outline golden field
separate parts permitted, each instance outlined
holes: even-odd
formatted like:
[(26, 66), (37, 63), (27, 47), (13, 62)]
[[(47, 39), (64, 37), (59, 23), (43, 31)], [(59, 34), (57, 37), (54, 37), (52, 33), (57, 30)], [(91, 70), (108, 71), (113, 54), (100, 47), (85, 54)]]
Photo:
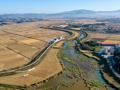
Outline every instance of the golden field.
[(62, 68), (57, 57), (57, 54), (59, 50), (57, 49), (50, 49), (46, 55), (42, 60), (41, 63), (34, 67), (22, 73), (17, 74), (9, 76), (1, 77), (0, 78), (0, 83), (8, 84), (13, 85), (19, 85), (21, 86), (28, 85), (28, 86), (32, 84), (40, 82), (49, 78), (52, 76), (53, 76), (58, 73), (62, 71)]
[[(58, 22), (56, 21), (41, 21), (39, 22), (32, 22), (28, 23), (14, 24), (16, 23), (12, 24), (3, 26), (0, 26), (0, 70), (11, 68), (15, 67), (20, 66), (28, 62), (29, 62), (30, 58), (37, 52), (43, 49), (45, 46), (49, 41), (51, 39), (55, 37), (56, 37), (63, 35), (64, 36), (68, 35), (64, 32), (54, 30), (44, 29), (40, 28), (40, 26), (44, 25), (48, 25), (55, 24)], [(62, 21), (58, 23), (62, 23), (64, 21)]]
[(108, 40), (112, 40), (115, 41), (113, 40), (119, 41), (120, 39), (120, 35), (114, 34), (108, 34), (96, 33), (91, 32), (93, 33), (86, 32), (88, 33), (88, 39), (92, 39), (90, 40), (95, 39)]

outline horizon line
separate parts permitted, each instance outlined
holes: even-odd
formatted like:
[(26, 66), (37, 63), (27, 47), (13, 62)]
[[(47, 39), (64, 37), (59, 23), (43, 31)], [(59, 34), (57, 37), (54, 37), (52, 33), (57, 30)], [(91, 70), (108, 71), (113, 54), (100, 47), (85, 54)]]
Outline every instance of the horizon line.
[(42, 13), (38, 12), (29, 12), (21, 13), (23, 12), (15, 13), (0, 13), (0, 15), (6, 15), (15, 14), (13, 15), (18, 14), (47, 14), (45, 15), (50, 14), (56, 14), (68, 12), (73, 11), (85, 10), (89, 11), (98, 12), (109, 12), (116, 11), (120, 11), (120, 9), (108, 10), (103, 11), (105, 10), (96, 10), (84, 9), (73, 9), (75, 10), (70, 10), (58, 12), (45, 13), (40, 12)]

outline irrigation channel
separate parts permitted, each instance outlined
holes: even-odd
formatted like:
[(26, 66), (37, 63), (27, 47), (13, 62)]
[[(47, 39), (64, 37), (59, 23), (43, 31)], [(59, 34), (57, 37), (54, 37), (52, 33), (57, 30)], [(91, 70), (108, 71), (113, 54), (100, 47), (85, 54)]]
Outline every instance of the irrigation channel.
[[(102, 76), (101, 70), (99, 65), (97, 61), (91, 58), (86, 57), (86, 56), (81, 53), (76, 52), (75, 47), (74, 49), (75, 41), (76, 40), (67, 40), (63, 45), (58, 54), (58, 57), (60, 61), (64, 66), (62, 74), (55, 76), (54, 76), (51, 78), (46, 82), (42, 85), (36, 88), (38, 89), (40, 88), (42, 90), (113, 90), (110, 85), (108, 85)], [(82, 40), (86, 38), (87, 37), (87, 33), (83, 31), (78, 31), (76, 32), (80, 33), (79, 39)], [(75, 31), (74, 29), (73, 31)], [(93, 84), (95, 85), (92, 85)]]
[[(113, 90), (112, 86), (108, 84), (102, 75), (100, 66), (99, 66), (97, 61), (93, 59), (89, 58), (88, 58), (82, 54), (81, 53), (77, 53), (74, 48), (75, 41), (73, 40), (65, 40), (67, 41), (63, 44), (62, 48), (58, 54), (58, 58), (60, 59), (60, 64), (61, 62), (64, 66), (64, 68), (63, 73), (50, 79), (45, 83), (41, 85), (38, 87), (33, 88), (33, 90), (38, 90), (36, 89), (45, 90), (80, 90), (81, 87), (81, 90), (91, 90), (91, 86), (88, 85), (88, 83), (91, 83), (91, 78), (95, 80), (99, 80), (96, 82), (103, 88), (97, 90)], [(51, 47), (53, 45), (49, 44), (41, 51), (37, 52), (31, 60), (26, 64), (22, 66), (5, 70), (0, 71), (0, 76), (10, 75), (22, 72), (31, 68), (38, 64), (41, 60), (40, 59)], [(83, 31), (76, 31), (76, 32), (80, 33), (79, 39), (82, 40), (86, 38), (87, 37), (87, 33)], [(71, 30), (64, 30), (56, 29), (58, 30), (66, 32), (69, 34), (69, 38), (73, 36), (74, 36)], [(53, 30), (57, 30), (55, 29), (50, 29)], [(88, 80), (88, 81), (86, 80), (87, 78)], [(71, 86), (75, 85), (74, 86), (74, 87)], [(105, 86), (102, 86), (103, 84)], [(92, 65), (95, 64), (94, 66)], [(95, 90), (97, 89), (93, 89)], [(74, 31), (76, 30), (73, 30)], [(102, 85), (101, 84), (102, 82)]]
[[(110, 84), (108, 82), (104, 77), (103, 74), (102, 70), (103, 72), (103, 70), (100, 65), (99, 63), (101, 62), (96, 63), (98, 64), (95, 71), (96, 73), (96, 77), (97, 75), (98, 80), (111, 90), (117, 90), (117, 88)], [(81, 34), (79, 40), (81, 40), (81, 41), (86, 38), (87, 38), (87, 33), (83, 31), (81, 31), (80, 34)], [(100, 61), (102, 61), (101, 59)]]

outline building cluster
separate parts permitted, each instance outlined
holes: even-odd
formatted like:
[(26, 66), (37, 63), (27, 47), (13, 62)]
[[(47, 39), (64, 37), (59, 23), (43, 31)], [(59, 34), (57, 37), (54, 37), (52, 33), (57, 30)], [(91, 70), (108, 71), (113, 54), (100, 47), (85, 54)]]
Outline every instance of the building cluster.
[(118, 23), (113, 24), (115, 23), (108, 23), (107, 26), (112, 29), (115, 30), (120, 30), (120, 24)]
[(120, 45), (116, 44), (118, 45), (107, 46), (108, 44), (105, 46), (104, 44), (104, 47), (99, 54), (101, 54), (99, 55), (107, 59), (108, 61), (109, 59), (110, 66), (111, 64), (114, 69), (115, 70), (120, 74)]
[(114, 47), (109, 46), (105, 46), (101, 51), (101, 55), (108, 56), (113, 55), (115, 50)]
[(105, 47), (100, 51), (101, 55), (112, 56), (114, 56), (115, 53), (119, 51), (117, 50), (120, 50), (120, 45), (118, 44), (113, 44), (109, 43), (111, 44), (106, 43), (108, 44), (103, 43), (105, 44), (101, 43), (103, 44), (99, 44)]
[(52, 43), (56, 43), (62, 40), (64, 40), (64, 37), (62, 36), (58, 37), (56, 37), (52, 39), (51, 39), (47, 42)]

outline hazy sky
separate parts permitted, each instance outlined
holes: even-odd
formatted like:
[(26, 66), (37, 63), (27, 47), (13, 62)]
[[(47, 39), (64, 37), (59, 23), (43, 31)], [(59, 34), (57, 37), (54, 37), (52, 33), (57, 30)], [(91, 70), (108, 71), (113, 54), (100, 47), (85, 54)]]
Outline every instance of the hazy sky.
[(9, 13), (53, 13), (66, 11), (73, 10), (84, 9), (93, 10), (100, 11), (115, 10), (120, 9), (120, 0), (0, 0), (0, 14)]

